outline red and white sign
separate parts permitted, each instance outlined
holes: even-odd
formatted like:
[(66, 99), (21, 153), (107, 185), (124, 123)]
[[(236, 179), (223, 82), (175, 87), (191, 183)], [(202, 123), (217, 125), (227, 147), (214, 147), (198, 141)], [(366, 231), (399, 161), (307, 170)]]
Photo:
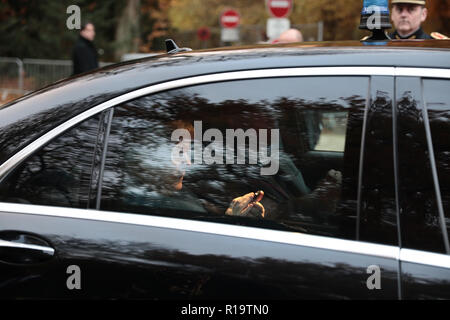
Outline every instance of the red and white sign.
[(266, 0), (267, 7), (272, 17), (279, 18), (283, 18), (287, 17), (290, 13), (293, 5), (293, 0)]
[(208, 27), (202, 27), (198, 29), (197, 34), (198, 38), (203, 41), (210, 39), (211, 35), (211, 33)]
[(230, 9), (223, 12), (220, 18), (220, 22), (223, 28), (235, 28), (239, 26), (240, 22), (240, 17), (239, 13), (236, 10)]

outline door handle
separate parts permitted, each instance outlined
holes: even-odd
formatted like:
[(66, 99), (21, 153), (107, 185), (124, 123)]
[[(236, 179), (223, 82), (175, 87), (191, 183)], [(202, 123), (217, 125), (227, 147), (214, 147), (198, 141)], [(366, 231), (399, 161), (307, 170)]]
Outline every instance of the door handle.
[(53, 256), (55, 252), (55, 250), (54, 249), (50, 247), (37, 245), (20, 243), (10, 241), (0, 240), (0, 247), (7, 248), (24, 249), (28, 250), (32, 250), (42, 252), (42, 254), (47, 254), (45, 255)]
[(0, 232), (0, 261), (16, 264), (29, 264), (40, 263), (52, 259), (55, 255), (55, 249), (51, 247), (49, 243), (41, 238), (30, 234), (23, 234), (15, 232)]

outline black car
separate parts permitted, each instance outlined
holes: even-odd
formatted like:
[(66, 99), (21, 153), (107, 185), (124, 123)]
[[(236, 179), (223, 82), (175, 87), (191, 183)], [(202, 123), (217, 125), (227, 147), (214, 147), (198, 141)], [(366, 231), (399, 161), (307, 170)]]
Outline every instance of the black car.
[(0, 297), (4, 299), (64, 298), (233, 299), (450, 299), (450, 253), (448, 235), (450, 224), (450, 40), (392, 41), (384, 44), (357, 42), (266, 45), (174, 53), (118, 64), (60, 82), (8, 104), (0, 109)]

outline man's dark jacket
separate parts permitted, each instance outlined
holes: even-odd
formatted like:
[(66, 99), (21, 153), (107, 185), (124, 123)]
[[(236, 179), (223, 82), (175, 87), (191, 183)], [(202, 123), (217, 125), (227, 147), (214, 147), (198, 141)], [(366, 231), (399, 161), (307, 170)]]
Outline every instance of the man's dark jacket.
[(432, 39), (432, 37), (423, 31), (420, 27), (417, 31), (410, 35), (406, 37), (403, 37), (399, 35), (397, 31), (394, 32), (390, 34), (391, 39)]
[(85, 72), (98, 68), (98, 57), (97, 52), (92, 42), (86, 39), (80, 35), (78, 40), (75, 45), (73, 49), (72, 55), (73, 67), (73, 75)]

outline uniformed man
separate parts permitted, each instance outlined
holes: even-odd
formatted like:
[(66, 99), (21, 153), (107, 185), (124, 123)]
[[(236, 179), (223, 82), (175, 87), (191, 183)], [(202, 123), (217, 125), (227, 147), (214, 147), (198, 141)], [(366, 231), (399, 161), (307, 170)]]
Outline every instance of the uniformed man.
[(390, 36), (393, 39), (432, 39), (432, 37), (423, 31), (420, 25), (426, 20), (428, 12), (425, 0), (392, 0), (391, 19), (393, 23), (395, 30)]
[[(422, 30), (421, 25), (427, 18), (428, 11), (426, 7), (426, 0), (391, 0), (392, 7), (391, 10), (391, 19), (394, 25), (395, 31), (387, 36), (384, 30), (392, 28), (389, 22), (388, 14), (381, 14), (381, 28), (379, 29), (373, 30), (368, 27), (369, 14), (365, 14), (366, 8), (364, 8), (361, 18), (360, 29), (369, 29), (375, 33), (371, 36), (367, 36), (360, 40), (364, 41), (389, 39), (399, 40), (404, 39), (448, 39), (448, 37), (437, 32), (432, 32), (430, 36)], [(385, 0), (387, 5), (387, 0)]]

